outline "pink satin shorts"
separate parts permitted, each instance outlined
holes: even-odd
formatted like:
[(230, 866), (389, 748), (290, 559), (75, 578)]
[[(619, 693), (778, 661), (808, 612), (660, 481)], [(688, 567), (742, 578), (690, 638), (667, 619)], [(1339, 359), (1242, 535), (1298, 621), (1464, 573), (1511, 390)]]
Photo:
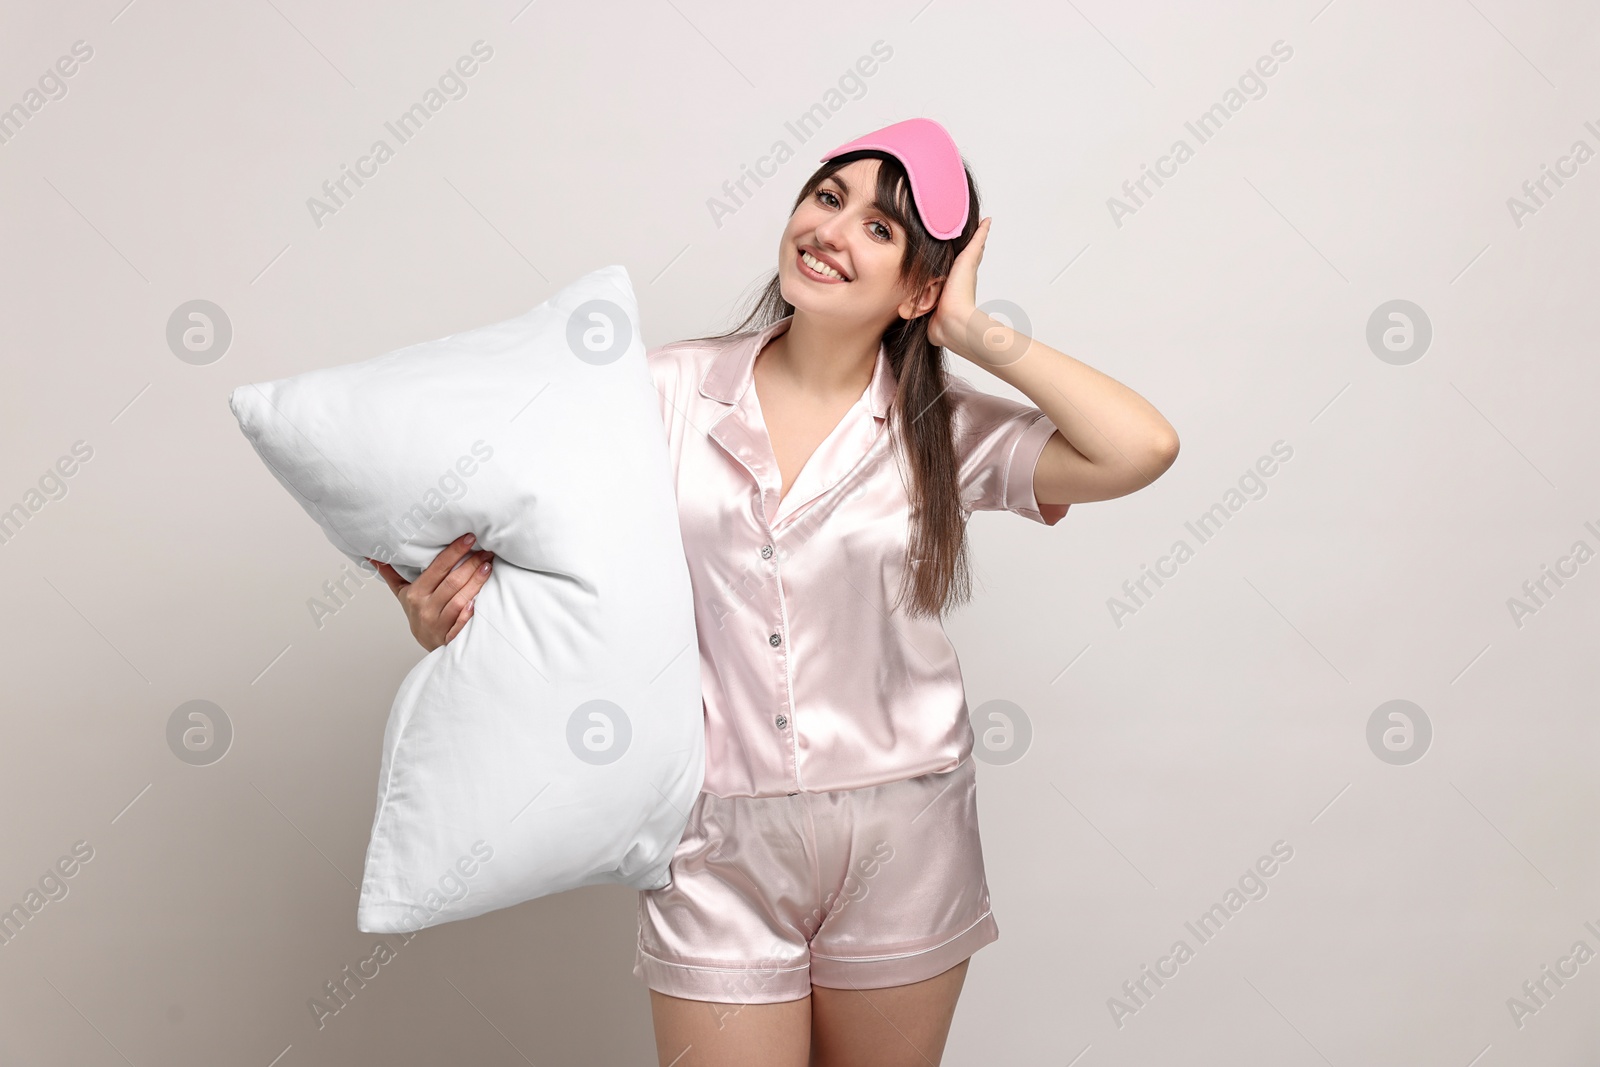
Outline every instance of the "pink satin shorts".
[(814, 985), (839, 988), (876, 988), (919, 982), (953, 967), (998, 937), (984, 871), (977, 816), (974, 761), (968, 757), (955, 769), (861, 789), (752, 798), (699, 794), (671, 863), (669, 886), (639, 892), (639, 935), (634, 973), (652, 989), (686, 999), (740, 1003), (771, 1003), (803, 998)]

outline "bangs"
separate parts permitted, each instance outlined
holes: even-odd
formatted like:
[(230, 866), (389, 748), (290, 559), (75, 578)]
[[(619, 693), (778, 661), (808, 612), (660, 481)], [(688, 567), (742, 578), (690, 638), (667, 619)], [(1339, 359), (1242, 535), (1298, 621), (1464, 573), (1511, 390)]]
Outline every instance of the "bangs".
[(836, 173), (857, 160), (871, 158), (880, 161), (873, 196), (873, 206), (904, 231), (926, 235), (926, 230), (915, 210), (907, 175), (901, 163), (894, 157), (876, 150), (862, 149), (830, 159), (810, 190), (804, 191), (808, 194), (825, 179), (831, 178), (853, 194), (858, 194), (859, 190), (851, 190)]
[(923, 229), (920, 218), (915, 212), (910, 192), (909, 181), (903, 168), (896, 159), (889, 158), (881, 161), (877, 176), (875, 196), (878, 208), (902, 229), (912, 230), (914, 218), (916, 229)]

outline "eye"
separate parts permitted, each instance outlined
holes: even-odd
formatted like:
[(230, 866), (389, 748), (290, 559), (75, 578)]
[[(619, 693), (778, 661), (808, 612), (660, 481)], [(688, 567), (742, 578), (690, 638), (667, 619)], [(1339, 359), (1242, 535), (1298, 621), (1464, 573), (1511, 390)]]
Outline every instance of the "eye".
[[(869, 224), (875, 228), (872, 232), (877, 240), (884, 242), (889, 242), (893, 240), (893, 232), (888, 225), (878, 220), (874, 220)], [(827, 188), (819, 188), (815, 193), (816, 198), (827, 206), (835, 208), (841, 206), (836, 194)]]

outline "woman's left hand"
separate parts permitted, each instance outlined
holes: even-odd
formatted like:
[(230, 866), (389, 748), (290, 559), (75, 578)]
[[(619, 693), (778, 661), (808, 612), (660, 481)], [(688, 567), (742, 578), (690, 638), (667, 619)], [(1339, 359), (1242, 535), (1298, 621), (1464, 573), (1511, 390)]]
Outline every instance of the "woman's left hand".
[(977, 312), (976, 299), (976, 276), (992, 218), (987, 216), (980, 223), (972, 239), (955, 259), (941, 290), (938, 302), (930, 316), (928, 335), (930, 342), (965, 355), (968, 331)]

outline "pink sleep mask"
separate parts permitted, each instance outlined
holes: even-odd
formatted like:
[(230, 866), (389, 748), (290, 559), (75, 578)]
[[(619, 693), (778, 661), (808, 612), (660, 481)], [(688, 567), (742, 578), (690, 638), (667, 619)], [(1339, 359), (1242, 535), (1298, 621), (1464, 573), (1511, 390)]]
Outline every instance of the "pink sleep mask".
[(840, 146), (822, 156), (823, 162), (845, 153), (862, 149), (873, 149), (889, 153), (899, 160), (907, 172), (913, 200), (926, 230), (935, 238), (949, 240), (958, 237), (967, 222), (970, 204), (967, 179), (958, 148), (947, 130), (935, 120), (918, 117), (891, 124)]

